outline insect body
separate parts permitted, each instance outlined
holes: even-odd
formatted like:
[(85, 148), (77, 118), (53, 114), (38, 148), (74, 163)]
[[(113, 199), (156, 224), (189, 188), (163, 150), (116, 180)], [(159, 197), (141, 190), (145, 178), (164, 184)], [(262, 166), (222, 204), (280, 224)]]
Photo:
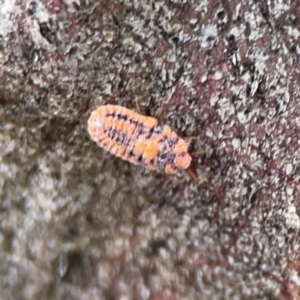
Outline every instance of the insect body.
[(192, 159), (188, 151), (188, 144), (166, 125), (163, 126), (159, 125), (157, 119), (139, 114), (124, 107), (116, 105), (105, 105), (99, 107), (93, 111), (88, 121), (88, 130), (92, 139), (101, 147), (115, 155), (136, 165), (142, 165), (151, 170), (155, 170), (169, 174), (174, 174), (180, 170), (188, 169)]

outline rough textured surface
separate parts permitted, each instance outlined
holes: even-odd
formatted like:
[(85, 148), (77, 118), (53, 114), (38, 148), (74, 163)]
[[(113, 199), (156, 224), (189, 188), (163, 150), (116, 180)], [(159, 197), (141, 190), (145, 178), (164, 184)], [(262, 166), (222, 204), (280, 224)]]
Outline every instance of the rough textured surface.
[[(300, 286), (299, 249), (300, 209), (299, 186), (300, 154), (299, 150), (300, 120), (300, 1), (192, 1), (151, 1), (3, 0), (0, 4), (0, 155), (0, 299), (298, 299)], [(136, 99), (144, 113), (155, 115), (165, 96), (165, 103), (162, 121), (184, 136), (199, 136), (191, 145), (192, 152), (204, 148), (207, 154), (194, 160), (193, 169), (198, 175), (202, 185), (196, 186), (185, 174), (172, 178), (141, 169), (115, 158), (99, 149), (88, 138), (86, 123), (90, 112), (98, 105), (112, 103), (134, 109)]]

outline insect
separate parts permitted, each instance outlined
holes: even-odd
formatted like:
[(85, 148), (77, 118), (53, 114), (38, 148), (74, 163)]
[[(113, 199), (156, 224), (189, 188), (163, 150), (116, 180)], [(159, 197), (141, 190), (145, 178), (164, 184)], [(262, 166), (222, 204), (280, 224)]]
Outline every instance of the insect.
[(189, 168), (192, 158), (188, 151), (188, 145), (186, 141), (178, 136), (168, 125), (159, 125), (156, 118), (145, 116), (124, 107), (116, 105), (102, 105), (92, 112), (88, 122), (88, 131), (92, 140), (107, 151), (119, 157), (136, 165), (141, 165), (151, 170), (155, 170), (169, 174), (174, 174), (181, 170)]

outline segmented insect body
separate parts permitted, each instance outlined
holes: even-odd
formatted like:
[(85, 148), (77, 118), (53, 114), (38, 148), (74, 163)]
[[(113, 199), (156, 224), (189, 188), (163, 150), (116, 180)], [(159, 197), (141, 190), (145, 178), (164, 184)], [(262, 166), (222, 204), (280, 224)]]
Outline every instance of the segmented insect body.
[(174, 174), (180, 170), (188, 169), (192, 159), (188, 151), (188, 144), (166, 125), (158, 125), (157, 119), (139, 114), (124, 107), (116, 105), (105, 105), (99, 107), (93, 111), (88, 121), (88, 130), (91, 137), (98, 145), (113, 154), (136, 165), (142, 165), (151, 170), (155, 170), (169, 174)]

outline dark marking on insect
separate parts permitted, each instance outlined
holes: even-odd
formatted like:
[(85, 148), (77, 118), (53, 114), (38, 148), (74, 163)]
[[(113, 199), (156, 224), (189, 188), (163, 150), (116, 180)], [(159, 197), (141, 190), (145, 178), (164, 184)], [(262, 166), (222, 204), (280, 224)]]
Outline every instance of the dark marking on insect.
[(178, 136), (168, 125), (159, 126), (156, 118), (145, 116), (121, 106), (115, 105), (105, 105), (99, 107), (93, 111), (88, 121), (88, 130), (91, 137), (99, 146), (117, 156), (134, 164), (140, 164), (151, 170), (163, 171), (168, 174), (174, 174), (181, 170), (187, 169), (190, 165), (192, 158), (188, 151), (188, 145), (186, 141)]

